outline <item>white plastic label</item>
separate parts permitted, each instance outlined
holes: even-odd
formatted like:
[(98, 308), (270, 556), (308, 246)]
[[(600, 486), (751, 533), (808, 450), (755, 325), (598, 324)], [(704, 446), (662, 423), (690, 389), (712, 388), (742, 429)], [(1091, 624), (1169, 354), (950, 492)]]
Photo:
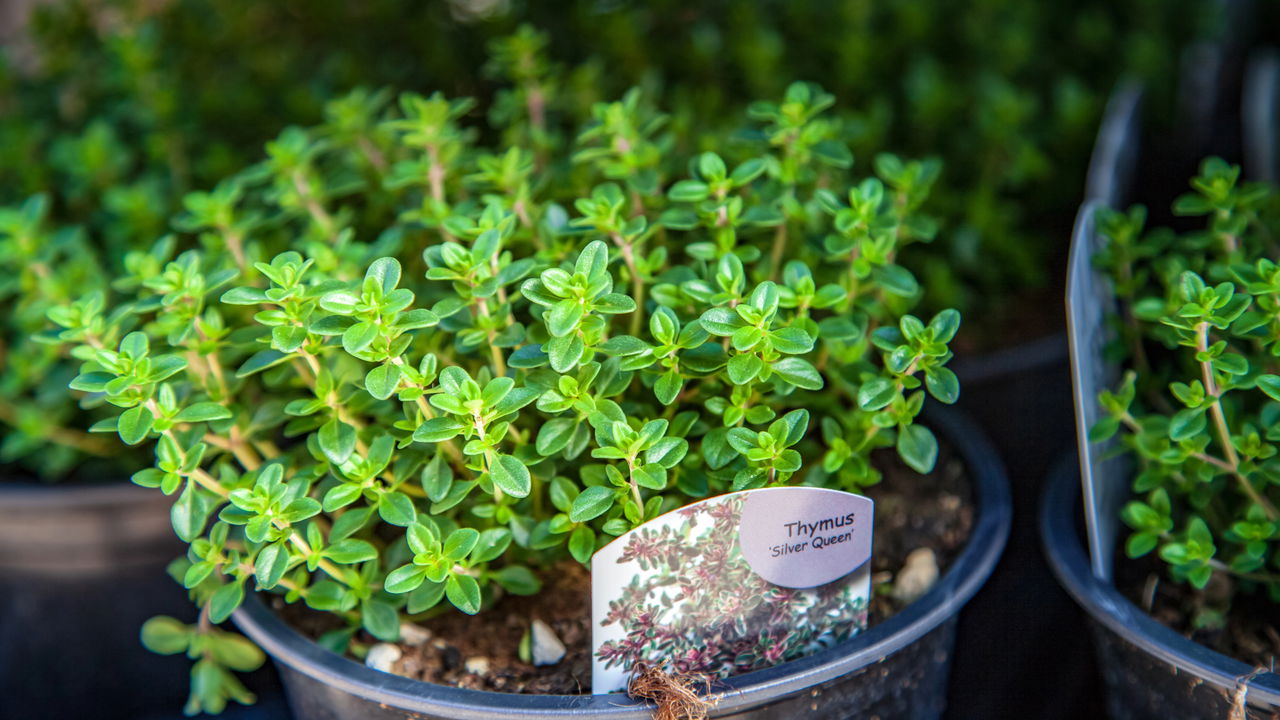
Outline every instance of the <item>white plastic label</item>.
[(1113, 549), (1119, 532), (1120, 509), (1128, 495), (1123, 459), (1107, 451), (1114, 441), (1104, 445), (1092, 444), (1088, 438), (1089, 429), (1101, 418), (1098, 394), (1114, 385), (1115, 368), (1104, 361), (1104, 349), (1109, 339), (1106, 316), (1115, 303), (1109, 284), (1090, 265), (1096, 238), (1095, 217), (1099, 204), (1087, 203), (1080, 211), (1075, 228), (1069, 263), (1067, 305), (1070, 349), (1084, 508), (1093, 572), (1099, 579), (1111, 579)]
[(855, 635), (867, 626), (874, 502), (863, 496), (822, 488), (793, 487), (752, 490), (715, 497), (668, 513), (630, 531), (598, 551), (592, 559), (593, 694), (624, 690), (634, 663), (643, 661), (683, 675), (722, 678), (807, 655)]

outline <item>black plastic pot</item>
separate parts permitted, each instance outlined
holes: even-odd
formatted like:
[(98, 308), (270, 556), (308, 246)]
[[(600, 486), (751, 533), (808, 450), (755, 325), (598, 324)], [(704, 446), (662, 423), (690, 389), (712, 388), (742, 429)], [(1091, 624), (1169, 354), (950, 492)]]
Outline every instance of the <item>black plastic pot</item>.
[(1195, 643), (1153, 619), (1123, 596), (1114, 586), (1093, 576), (1075, 518), (1080, 517), (1078, 464), (1074, 456), (1058, 464), (1050, 476), (1041, 509), (1042, 540), (1048, 560), (1059, 581), (1090, 616), (1096, 651), (1107, 691), (1108, 714), (1115, 720), (1166, 720), (1171, 717), (1187, 720), (1271, 720), (1280, 716), (1280, 676), (1270, 673), (1253, 674), (1255, 669), (1239, 661)]
[[(1042, 482), (1054, 460), (1074, 444), (1072, 391), (1066, 332), (1062, 332), (976, 357), (959, 357), (951, 364), (961, 381), (960, 407), (981, 424), (1008, 465), (1014, 511), (1009, 547), (988, 584), (970, 605), (960, 623), (950, 696), (962, 718), (1032, 717), (1042, 720), (1071, 720), (1085, 716), (1101, 706), (1101, 689), (1084, 685), (1092, 676), (1092, 653), (1084, 633), (1063, 635), (1062, 628), (1081, 625), (1078, 607), (1057, 585), (1039, 550), (1036, 510), (1042, 494)], [(1142, 88), (1124, 81), (1112, 93), (1095, 142), (1084, 190), (1086, 197), (1117, 206), (1129, 193), (1136, 149), (1128, 142), (1136, 133)], [(1007, 634), (989, 632), (996, 624), (1016, 629), (1018, 642), (1010, 643)], [(1001, 672), (992, 672), (992, 658), (1000, 658)], [(1050, 656), (1043, 649), (1053, 646)]]
[[(985, 430), (1008, 468), (1013, 515), (1008, 546), (987, 584), (967, 606), (957, 629), (957, 644), (950, 681), (948, 717), (957, 719), (1023, 717), (1039, 720), (1074, 720), (1099, 704), (1100, 693), (1084, 694), (1061, 679), (1087, 677), (1091, 652), (1086, 638), (1061, 636), (1060, 627), (1077, 621), (1078, 608), (1059, 588), (1038, 550), (1035, 510), (1041, 493), (1041, 481), (1053, 459), (1070, 447), (1072, 431), (1072, 399), (1065, 334), (1060, 333), (982, 356), (956, 359), (952, 364), (961, 382), (960, 408)], [(992, 632), (992, 627), (1016, 628), (1017, 642), (1010, 642), (1009, 632)], [(1052, 657), (1046, 658), (1041, 648), (1051, 644), (1056, 648)], [(996, 657), (1001, 667), (997, 673), (991, 670)]]
[[(1197, 644), (1162, 625), (1127, 600), (1111, 582), (1110, 562), (1119, 530), (1119, 510), (1130, 474), (1123, 461), (1101, 448), (1086, 444), (1087, 431), (1098, 415), (1094, 370), (1105, 366), (1093, 329), (1110, 298), (1105, 291), (1098, 294), (1082, 293), (1068, 311), (1081, 329), (1073, 371), (1077, 397), (1076, 410), (1080, 458), (1092, 452), (1086, 482), (1098, 507), (1090, 542), (1105, 550), (1091, 560), (1076, 526), (1083, 514), (1080, 501), (1081, 472), (1077, 456), (1053, 466), (1041, 504), (1040, 531), (1051, 568), (1061, 584), (1088, 615), (1109, 716), (1121, 720), (1153, 720), (1171, 717), (1239, 720), (1280, 717), (1276, 692), (1280, 685), (1276, 676), (1253, 676), (1253, 668)], [(1215, 60), (1196, 71), (1205, 73), (1202, 83), (1183, 81), (1182, 88), (1188, 97), (1206, 93), (1205, 105), (1224, 108), (1195, 126), (1194, 131), (1169, 147), (1140, 132), (1140, 104), (1134, 101), (1127, 122), (1116, 114), (1111, 153), (1128, 156), (1121, 167), (1136, 167), (1141, 179), (1137, 183), (1110, 182), (1113, 187), (1138, 191), (1138, 199), (1153, 209), (1153, 226), (1177, 221), (1163, 214), (1170, 198), (1182, 191), (1204, 154), (1240, 157), (1240, 145), (1261, 153), (1255, 162), (1246, 157), (1246, 168), (1251, 174), (1268, 161), (1274, 140), (1275, 59), (1260, 55), (1245, 83), (1244, 106), (1231, 100), (1239, 95), (1240, 52), (1219, 49)], [(1073, 250), (1073, 270), (1089, 274), (1095, 245), (1092, 216), (1097, 207), (1121, 207), (1122, 197), (1091, 193), (1079, 216)], [(1104, 126), (1094, 158), (1106, 155)], [(1102, 387), (1112, 383), (1103, 372)], [(1120, 107), (1117, 95), (1111, 104)]]
[[(946, 685), (958, 612), (989, 576), (1003, 548), (1012, 516), (1003, 466), (982, 433), (956, 411), (931, 412), (928, 420), (960, 453), (974, 485), (978, 512), (969, 544), (930, 592), (900, 613), (847, 642), (813, 656), (732, 678), (716, 688), (719, 699), (711, 717), (766, 720), (798, 718), (899, 718), (915, 720), (940, 717), (946, 702)], [(255, 595), (233, 616), (237, 625), (276, 660), (297, 720), (355, 719), (474, 720), (501, 718), (594, 718), (598, 720), (647, 720), (652, 709), (621, 695), (544, 696), (492, 693), (433, 685), (373, 670), (321, 648), (285, 623)]]
[[(959, 406), (985, 430), (1001, 455), (1009, 463), (1011, 479), (1016, 483), (1025, 479), (1020, 465), (1054, 457), (1069, 443), (1062, 431), (1071, 427), (1071, 390), (1068, 373), (1068, 346), (1065, 333), (1056, 333), (1037, 340), (972, 358), (959, 358), (951, 365), (960, 379), (962, 390)], [(1027, 414), (1040, 418), (1044, 422), (1026, 423)]]
[(1242, 115), (1244, 135), (1244, 164), (1247, 176), (1254, 180), (1276, 183), (1280, 176), (1280, 150), (1277, 146), (1277, 114), (1280, 110), (1280, 52), (1273, 48), (1253, 52), (1245, 73)]
[(182, 551), (169, 525), (169, 499), (155, 491), (127, 484), (96, 487), (42, 486), (0, 483), (0, 718), (137, 718), (146, 713), (180, 708), (186, 694), (188, 663), (147, 653), (137, 638), (141, 623), (154, 614), (193, 615), (182, 589), (164, 573), (165, 564)]

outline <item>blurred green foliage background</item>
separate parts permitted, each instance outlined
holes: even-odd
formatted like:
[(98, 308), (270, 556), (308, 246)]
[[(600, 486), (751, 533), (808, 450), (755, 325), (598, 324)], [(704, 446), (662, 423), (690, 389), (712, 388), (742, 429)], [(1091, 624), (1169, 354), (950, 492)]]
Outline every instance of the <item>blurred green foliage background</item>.
[[(617, 99), (637, 85), (653, 103), (674, 111), (671, 126), (679, 150), (718, 149), (741, 138), (740, 119), (751, 101), (779, 98), (792, 80), (814, 81), (836, 96), (839, 132), (862, 165), (880, 151), (942, 159), (944, 169), (928, 211), (942, 220), (940, 238), (908, 259), (927, 288), (931, 307), (959, 306), (966, 316), (965, 347), (990, 349), (1059, 325), (1061, 309), (1051, 285), (1081, 195), (1091, 146), (1106, 98), (1118, 79), (1129, 74), (1147, 81), (1155, 106), (1171, 103), (1180, 47), (1218, 32), (1217, 4), (1198, 0), (1051, 3), (1010, 0), (886, 2), (882, 0), (654, 0), (580, 0), (546, 3), (493, 0), (409, 3), (397, 0), (42, 0), (23, 28), (10, 28), (0, 58), (0, 207), (0, 283), (0, 300), (14, 309), (4, 323), (0, 362), (0, 423), (21, 430), (4, 434), (0, 462), (22, 456), (50, 441), (48, 425), (75, 424), (62, 396), (69, 365), (27, 339), (47, 327), (46, 308), (107, 284), (128, 249), (147, 246), (164, 233), (185, 192), (204, 188), (260, 157), (262, 145), (289, 124), (344, 124), (344, 105), (325, 105), (357, 86), (488, 97), (499, 87), (495, 101), (474, 111), (502, 115), (535, 91), (547, 109), (539, 143), (566, 143), (597, 101)], [(75, 464), (78, 450), (62, 449), (42, 462), (54, 474)], [(37, 193), (47, 199), (18, 207)]]

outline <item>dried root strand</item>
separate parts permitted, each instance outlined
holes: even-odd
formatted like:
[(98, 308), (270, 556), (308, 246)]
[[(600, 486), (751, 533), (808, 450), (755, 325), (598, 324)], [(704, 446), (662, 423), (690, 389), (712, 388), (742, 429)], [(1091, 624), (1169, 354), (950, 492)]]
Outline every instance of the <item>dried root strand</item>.
[(1247, 704), (1249, 685), (1256, 677), (1270, 671), (1265, 667), (1257, 667), (1251, 672), (1236, 679), (1236, 686), (1231, 697), (1231, 707), (1228, 720), (1248, 720), (1249, 716)]
[(690, 677), (671, 674), (659, 667), (638, 661), (634, 666), (627, 690), (629, 696), (654, 702), (657, 706), (653, 716), (654, 720), (705, 720), (714, 703), (706, 699), (695, 690), (700, 686), (706, 691), (710, 686), (709, 679), (703, 676)]

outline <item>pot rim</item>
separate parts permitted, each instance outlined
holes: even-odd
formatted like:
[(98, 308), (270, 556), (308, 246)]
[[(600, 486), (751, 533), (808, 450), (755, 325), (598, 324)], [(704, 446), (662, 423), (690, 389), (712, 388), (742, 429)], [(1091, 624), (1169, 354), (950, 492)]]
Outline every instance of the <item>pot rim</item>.
[(1057, 579), (1078, 604), (1097, 622), (1129, 643), (1175, 668), (1177, 672), (1190, 674), (1231, 694), (1242, 684), (1246, 685), (1249, 705), (1280, 706), (1280, 675), (1269, 672), (1250, 677), (1256, 671), (1248, 664), (1199, 644), (1157, 621), (1126, 598), (1113, 584), (1101, 580), (1093, 574), (1074, 520), (1079, 504), (1078, 458), (1073, 454), (1060, 460), (1050, 472), (1040, 508), (1040, 525), (1043, 550)]
[[(925, 420), (949, 440), (968, 469), (979, 510), (968, 544), (930, 592), (901, 612), (845, 642), (813, 655), (731, 678), (719, 684), (726, 689), (717, 693), (716, 714), (747, 710), (801, 692), (873, 664), (921, 638), (957, 614), (989, 577), (1004, 547), (1011, 526), (1011, 501), (1003, 464), (982, 431), (956, 409), (931, 406)], [(472, 690), (432, 684), (374, 670), (320, 647), (292, 628), (268, 608), (256, 592), (232, 616), (241, 631), (286, 667), (353, 695), (394, 708), (459, 720), (484, 720), (497, 716), (582, 717), (615, 720), (637, 720), (650, 718), (649, 705), (632, 700), (622, 693), (602, 695), (528, 695)]]
[(164, 568), (182, 550), (169, 522), (169, 507), (173, 500), (156, 491), (124, 481), (99, 485), (45, 484), (0, 481), (0, 576), (70, 581), (120, 572), (142, 573)]
[(964, 357), (958, 357), (950, 366), (960, 379), (963, 388), (986, 385), (994, 381), (1004, 381), (1017, 374), (1039, 371), (1057, 364), (1067, 364), (1069, 357), (1067, 333), (1064, 329), (1007, 347)]
[(0, 481), (0, 510), (29, 510), (36, 511), (51, 509), (73, 510), (137, 506), (139, 504), (167, 503), (170, 499), (152, 489), (141, 487), (129, 481), (128, 476), (124, 474), (119, 481), (97, 485), (54, 483), (43, 484), (27, 481), (14, 482)]

